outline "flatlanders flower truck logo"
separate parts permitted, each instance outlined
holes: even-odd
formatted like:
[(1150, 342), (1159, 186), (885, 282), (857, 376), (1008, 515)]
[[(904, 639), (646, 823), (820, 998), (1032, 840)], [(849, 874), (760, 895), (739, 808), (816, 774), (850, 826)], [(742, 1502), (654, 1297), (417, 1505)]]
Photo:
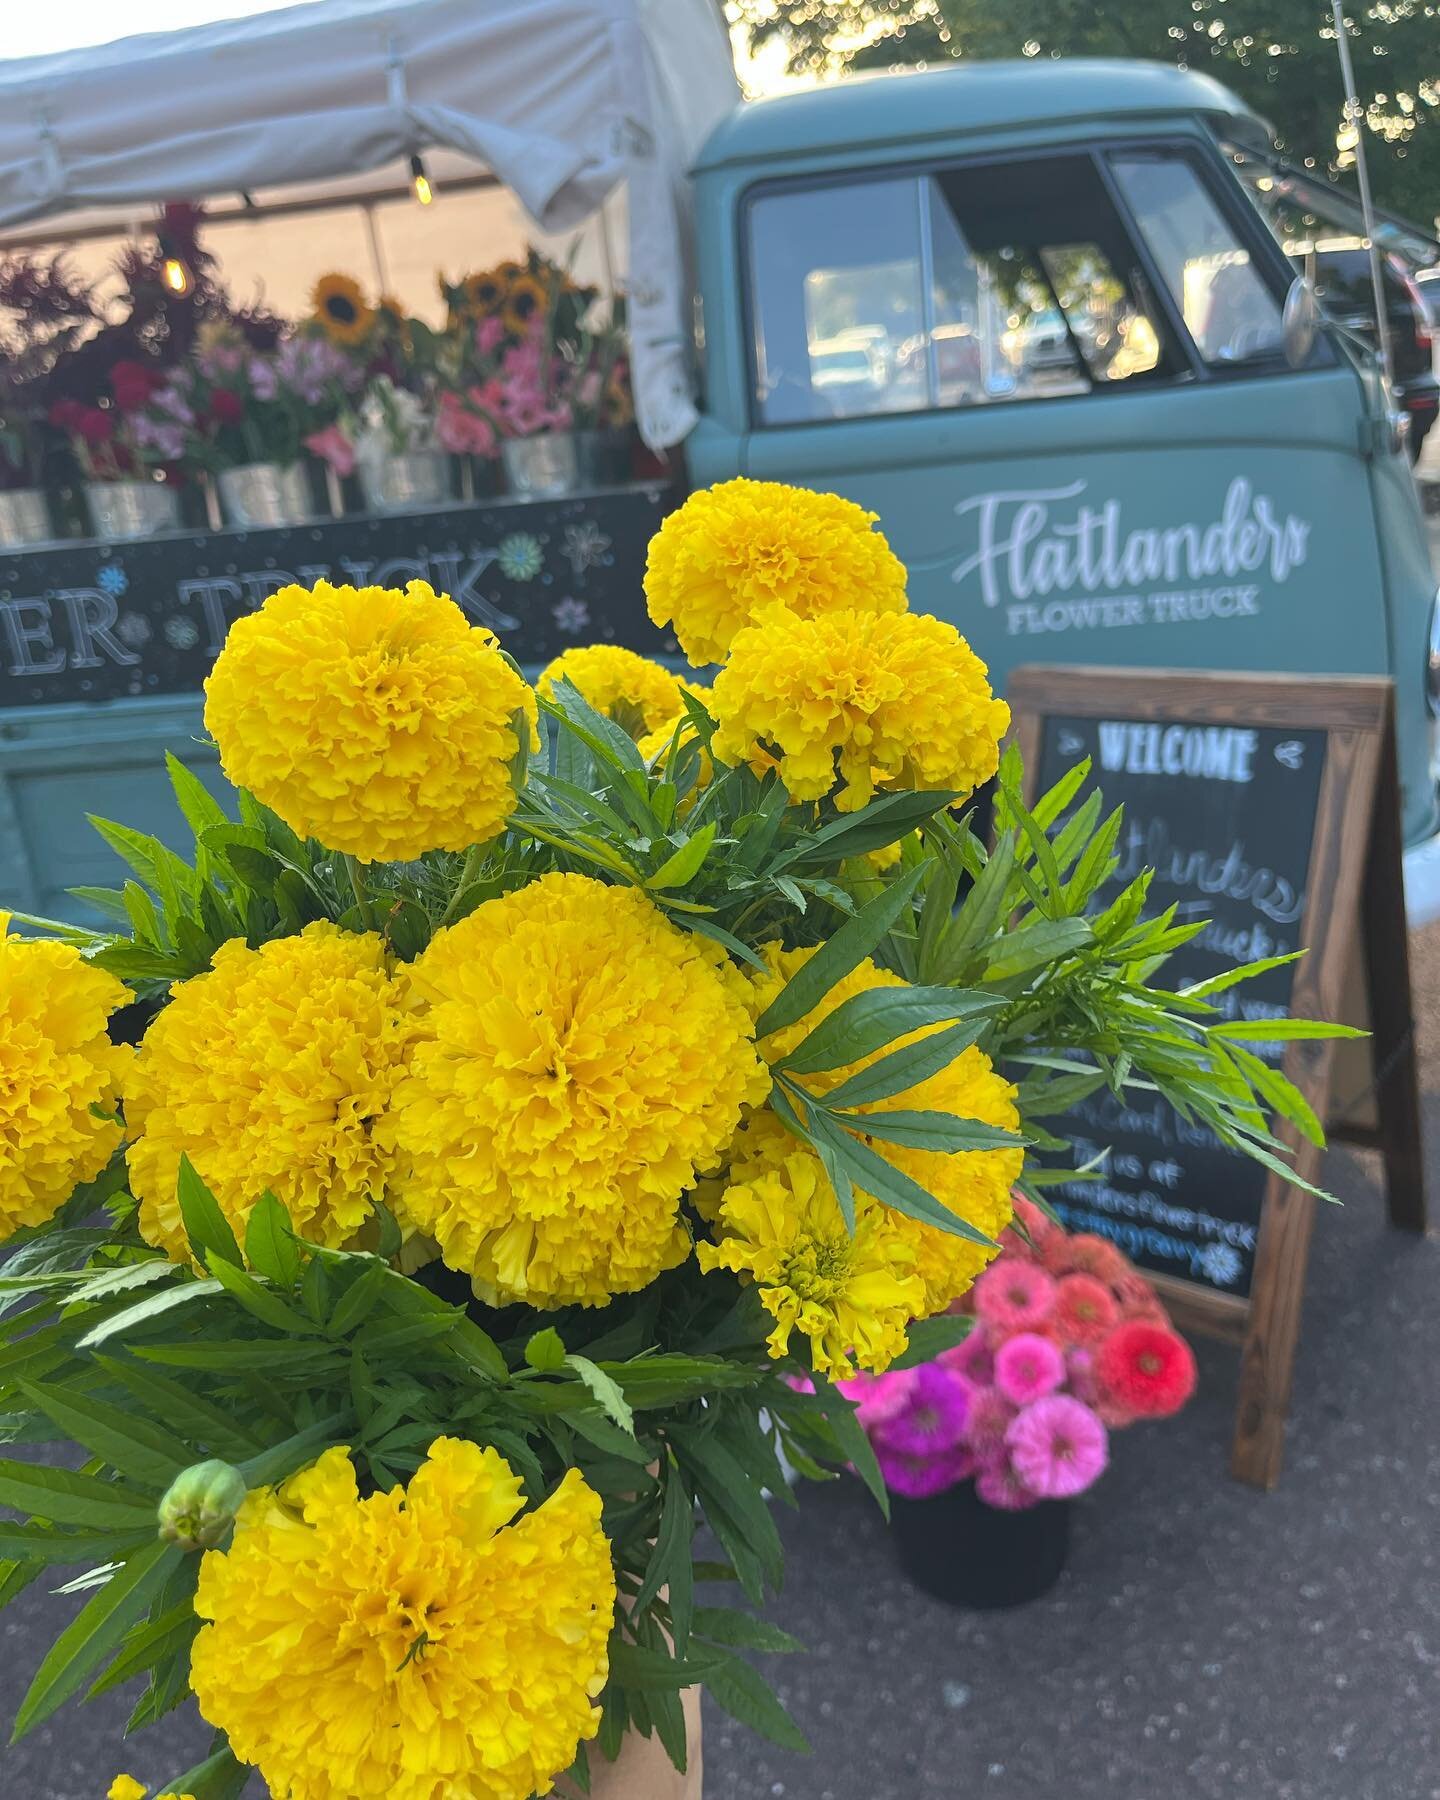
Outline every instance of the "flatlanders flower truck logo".
[(1312, 522), (1282, 511), (1243, 476), (1231, 480), (1217, 518), (1128, 529), (1120, 500), (1113, 497), (1097, 504), (1085, 499), (1088, 485), (1083, 479), (1052, 488), (994, 490), (963, 501), (954, 509), (963, 520), (974, 520), (975, 548), (952, 567), (951, 578), (957, 585), (976, 580), (986, 607), (1004, 606), (1009, 636), (1137, 626), (1169, 625), (1259, 615), (1263, 581), (1282, 585), (1307, 559)]

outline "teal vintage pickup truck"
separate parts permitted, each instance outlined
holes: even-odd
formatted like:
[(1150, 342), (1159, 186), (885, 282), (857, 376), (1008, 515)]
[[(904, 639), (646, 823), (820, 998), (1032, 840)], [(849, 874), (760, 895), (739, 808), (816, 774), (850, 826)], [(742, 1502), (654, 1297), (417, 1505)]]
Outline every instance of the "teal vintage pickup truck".
[[(674, 379), (653, 443), (681, 436), (692, 485), (743, 474), (836, 490), (873, 510), (911, 575), (914, 604), (955, 622), (989, 664), (998, 688), (1025, 661), (1391, 676), (1396, 686), (1406, 840), (1416, 844), (1437, 829), (1431, 719), (1440, 669), (1435, 582), (1398, 414), (1371, 349), (1320, 318), (1266, 213), (1268, 129), (1211, 79), (1154, 64), (1077, 61), (979, 64), (855, 81), (746, 104), (713, 104), (703, 147), (670, 170), (673, 191), (693, 212), (693, 275), (648, 287), (635, 253), (672, 228), (658, 210), (636, 216), (636, 169), (676, 153), (676, 135), (630, 139), (633, 348), (644, 424), (648, 369), (683, 370), (679, 320), (697, 314), (699, 389)], [(499, 567), (499, 543), (467, 541), (461, 520), (430, 517), (415, 525), (412, 551), (378, 558), (345, 543), (346, 524), (327, 525), (313, 550), (221, 534), (188, 550), (195, 643), (127, 642), (117, 632), (112, 552), (93, 545), (89, 581), (46, 578), (42, 551), (0, 559), (0, 610), (10, 637), (0, 687), (0, 900), (38, 912), (65, 909), (64, 888), (108, 876), (108, 853), (83, 835), (82, 808), (161, 825), (167, 803), (156, 766), (161, 744), (181, 745), (203, 767), (198, 680), (224, 620), (264, 596), (269, 572), (318, 566), (435, 573), (440, 546), (460, 570)], [(657, 649), (637, 603), (634, 557), (620, 557), (628, 591), (605, 591), (598, 557), (587, 569), (586, 631)], [(26, 672), (67, 653), (62, 705)], [(604, 495), (576, 525), (588, 543), (612, 541)], [(73, 631), (79, 628), (103, 705), (88, 704)], [(188, 674), (150, 682), (174, 650)], [(550, 654), (542, 635), (522, 635), (517, 654)], [(550, 551), (567, 598), (558, 519)]]

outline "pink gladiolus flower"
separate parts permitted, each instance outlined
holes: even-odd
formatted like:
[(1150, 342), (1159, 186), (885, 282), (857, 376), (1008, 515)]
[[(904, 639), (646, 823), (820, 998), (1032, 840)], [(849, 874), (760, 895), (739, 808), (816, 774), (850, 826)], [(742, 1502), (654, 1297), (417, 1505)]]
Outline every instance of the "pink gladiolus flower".
[(505, 336), (505, 328), (499, 317), (492, 315), (480, 321), (475, 329), (475, 343), (478, 353), (485, 356), (492, 355)]
[(977, 1280), (974, 1291), (977, 1314), (991, 1332), (992, 1340), (1035, 1329), (1047, 1323), (1051, 1315), (1056, 1291), (1056, 1282), (1040, 1266), (1006, 1256), (990, 1266)]
[(1017, 1475), (1008, 1460), (1002, 1458), (982, 1466), (975, 1475), (976, 1496), (985, 1504), (998, 1510), (1014, 1511), (1023, 1510), (1037, 1504), (1040, 1496), (1030, 1489)]
[(333, 424), (307, 436), (303, 441), (306, 448), (326, 462), (340, 477), (348, 476), (354, 471), (357, 456), (350, 440), (338, 425)]
[(1022, 1410), (1012, 1422), (1005, 1436), (1015, 1473), (1025, 1485), (1042, 1498), (1068, 1498), (1092, 1486), (1104, 1470), (1108, 1460), (1108, 1434), (1094, 1411), (1069, 1395), (1050, 1394)]
[(1017, 1406), (1024, 1407), (1055, 1391), (1065, 1380), (1065, 1360), (1060, 1350), (1047, 1339), (1032, 1333), (1020, 1333), (1006, 1341), (995, 1353), (995, 1383), (1000, 1392)]
[(969, 1384), (935, 1365), (926, 1363), (911, 1372), (913, 1379), (905, 1395), (906, 1405), (887, 1418), (876, 1434), (889, 1450), (914, 1457), (931, 1456), (955, 1449), (963, 1439), (969, 1407)]
[(974, 1473), (974, 1458), (963, 1447), (935, 1455), (913, 1455), (895, 1451), (883, 1445), (877, 1445), (875, 1454), (888, 1489), (907, 1498), (927, 1498), (958, 1484)]

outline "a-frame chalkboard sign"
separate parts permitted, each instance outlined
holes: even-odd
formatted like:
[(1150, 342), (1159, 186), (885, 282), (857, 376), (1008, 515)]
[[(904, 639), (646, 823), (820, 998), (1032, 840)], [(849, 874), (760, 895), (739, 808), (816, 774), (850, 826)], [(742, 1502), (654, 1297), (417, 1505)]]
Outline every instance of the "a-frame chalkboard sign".
[[(1420, 1114), (1414, 1052), (1391, 683), (1377, 679), (1031, 666), (1013, 672), (1007, 692), (1033, 795), (1087, 755), (1107, 806), (1125, 805), (1117, 886), (1151, 865), (1153, 903), (1212, 923), (1166, 967), (1165, 978), (1178, 988), (1236, 964), (1303, 947), (1305, 958), (1218, 996), (1241, 1017), (1265, 1019), (1286, 1013), (1369, 1026), (1372, 1035), (1358, 1084), (1352, 1046), (1319, 1039), (1246, 1047), (1284, 1069), (1334, 1135), (1368, 1144), (1383, 1154), (1391, 1223), (1421, 1233), (1426, 1223)], [(1269, 1488), (1279, 1476), (1315, 1200), (1144, 1094), (1120, 1102), (1102, 1089), (1059, 1127), (1083, 1149), (1108, 1150), (1103, 1176), (1049, 1191), (1066, 1223), (1112, 1236), (1145, 1269), (1182, 1327), (1220, 1336), (1241, 1346), (1240, 1395), (1231, 1466), (1236, 1477)], [(1275, 1126), (1304, 1178), (1316, 1181), (1322, 1153), (1282, 1121)], [(1358, 1091), (1369, 1117), (1363, 1126), (1345, 1122)]]

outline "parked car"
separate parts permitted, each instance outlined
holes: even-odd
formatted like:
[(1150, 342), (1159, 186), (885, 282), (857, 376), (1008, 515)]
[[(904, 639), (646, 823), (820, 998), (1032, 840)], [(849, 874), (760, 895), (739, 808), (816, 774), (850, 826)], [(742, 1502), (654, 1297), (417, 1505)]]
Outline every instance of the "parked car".
[[(1440, 409), (1440, 374), (1437, 370), (1437, 336), (1431, 309), (1412, 273), (1398, 257), (1387, 254), (1380, 259), (1396, 401), (1409, 417), (1408, 450), (1415, 461)], [(1359, 244), (1334, 249), (1322, 243), (1315, 248), (1313, 278), (1317, 296), (1335, 321), (1373, 344), (1376, 340), (1374, 295), (1368, 250)]]

